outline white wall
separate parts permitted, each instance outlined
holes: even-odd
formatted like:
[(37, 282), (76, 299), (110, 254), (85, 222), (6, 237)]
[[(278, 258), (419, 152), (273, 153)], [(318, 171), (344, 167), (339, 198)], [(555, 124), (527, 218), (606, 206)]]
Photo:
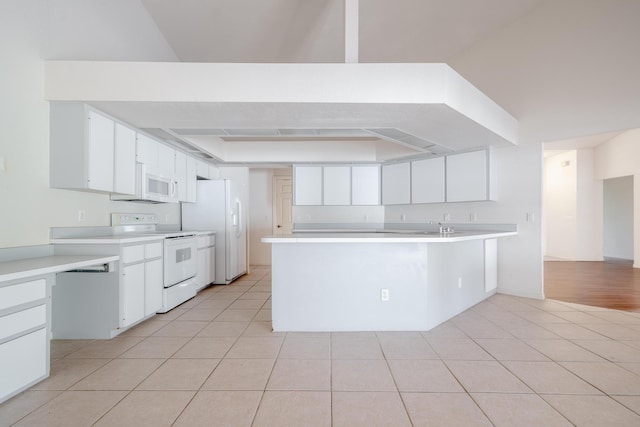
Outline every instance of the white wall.
[[(0, 156), (5, 158), (6, 168), (0, 175), (0, 247), (11, 247), (44, 244), (49, 242), (49, 228), (54, 226), (109, 225), (109, 212), (156, 212), (164, 223), (179, 223), (179, 205), (149, 205), (110, 201), (107, 195), (53, 189), (49, 189), (49, 104), (43, 100), (43, 58), (53, 58), (60, 54), (66, 58), (103, 60), (120, 59), (174, 60), (175, 56), (137, 1), (131, 0), (104, 1), (90, 0), (61, 1), (39, 0), (9, 0), (0, 2), (0, 50), (3, 56), (0, 71), (0, 123), (3, 133), (0, 139)], [(77, 222), (77, 212), (81, 209), (86, 211), (86, 222)]]
[(613, 258), (630, 260), (634, 260), (633, 219), (633, 176), (614, 178), (604, 180), (604, 231), (603, 235), (604, 241), (604, 257)]
[(603, 181), (595, 179), (595, 151), (591, 148), (577, 150), (577, 175), (576, 184), (577, 188), (576, 211), (576, 259), (582, 261), (603, 261)]
[[(640, 14), (640, 2), (632, 0), (565, 0), (544, 2), (506, 27), (495, 31), (448, 62), (459, 73), (518, 119), (520, 128), (518, 147), (499, 150), (499, 201), (495, 204), (493, 219), (519, 224), (519, 237), (508, 241), (501, 239), (499, 250), (499, 291), (525, 296), (543, 296), (542, 227), (539, 220), (542, 212), (542, 143), (632, 128), (640, 127), (640, 85), (636, 84), (640, 71), (640, 56), (635, 54), (640, 33), (637, 18)], [(527, 223), (523, 217), (524, 212), (534, 212), (536, 221)], [(640, 233), (636, 222), (636, 255), (639, 249)], [(635, 195), (640, 195), (639, 184), (636, 180)]]
[(602, 181), (595, 179), (595, 158), (593, 148), (572, 150), (545, 158), (544, 210), (545, 256), (574, 261), (599, 261), (603, 260), (602, 249)]
[(577, 206), (577, 150), (573, 150), (545, 158), (544, 205), (544, 215), (546, 240), (546, 256), (568, 260), (576, 260), (577, 240), (576, 210)]
[(595, 172), (597, 179), (603, 180), (627, 176), (633, 176), (633, 210), (634, 214), (633, 225), (634, 268), (640, 268), (640, 156), (640, 129), (633, 129), (619, 135), (600, 145), (596, 148), (595, 153), (597, 160)]

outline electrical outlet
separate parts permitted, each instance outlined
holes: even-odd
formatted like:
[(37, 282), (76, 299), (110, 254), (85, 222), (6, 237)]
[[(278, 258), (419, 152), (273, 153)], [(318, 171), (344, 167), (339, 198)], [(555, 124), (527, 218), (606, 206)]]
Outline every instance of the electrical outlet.
[(406, 214), (401, 214), (400, 217), (400, 219), (403, 223), (406, 219)]
[(449, 213), (444, 213), (443, 216), (443, 221), (448, 222), (446, 221), (450, 221), (450, 217), (451, 218)]
[(86, 212), (83, 210), (78, 210), (78, 221), (81, 222), (85, 221), (86, 219)]
[(458, 280), (458, 288), (462, 288), (462, 277), (459, 277)]
[(381, 289), (380, 292), (380, 298), (382, 302), (386, 302), (389, 301), (389, 289)]
[(475, 212), (471, 212), (473, 213), (470, 213), (470, 222), (475, 222), (477, 219), (477, 214)]

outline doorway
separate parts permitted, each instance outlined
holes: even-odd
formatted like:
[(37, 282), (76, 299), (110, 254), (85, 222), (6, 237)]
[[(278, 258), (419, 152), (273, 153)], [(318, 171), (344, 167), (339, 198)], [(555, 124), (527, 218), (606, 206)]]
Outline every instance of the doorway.
[(630, 311), (640, 311), (640, 269), (633, 268), (635, 238), (634, 233), (634, 173), (637, 169), (637, 155), (633, 143), (638, 138), (628, 131), (618, 133), (544, 144), (544, 261), (544, 291), (547, 298), (601, 307)]
[(273, 176), (273, 234), (291, 234), (293, 225), (292, 212), (292, 178), (289, 176)]
[(633, 239), (634, 233), (633, 215), (634, 203), (634, 189), (633, 176), (624, 176), (626, 177), (613, 178), (604, 180), (603, 191), (603, 255), (605, 259), (626, 260), (633, 264), (634, 256), (634, 243)]

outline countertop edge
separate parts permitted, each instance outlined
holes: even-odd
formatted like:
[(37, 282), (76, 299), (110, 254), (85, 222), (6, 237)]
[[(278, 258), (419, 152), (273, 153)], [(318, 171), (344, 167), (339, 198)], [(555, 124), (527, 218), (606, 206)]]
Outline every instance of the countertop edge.
[(474, 232), (471, 234), (462, 232), (451, 235), (433, 235), (381, 233), (306, 233), (298, 235), (294, 234), (290, 235), (277, 235), (265, 236), (260, 240), (264, 243), (449, 243), (474, 240), (500, 238), (505, 237), (514, 236), (518, 234), (516, 231), (508, 232), (501, 231), (497, 232), (488, 231), (486, 232)]
[(119, 261), (119, 256), (115, 255), (53, 255), (36, 258), (30, 258), (4, 262), (0, 263), (0, 283), (3, 282), (60, 272), (100, 264), (104, 264), (112, 262)]

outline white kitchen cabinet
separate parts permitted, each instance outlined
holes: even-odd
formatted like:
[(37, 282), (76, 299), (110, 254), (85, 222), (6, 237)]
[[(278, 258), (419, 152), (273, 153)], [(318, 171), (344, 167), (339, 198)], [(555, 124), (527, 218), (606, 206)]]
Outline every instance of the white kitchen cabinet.
[(308, 205), (310, 206), (323, 204), (323, 171), (321, 166), (294, 166), (294, 205)]
[(144, 266), (145, 270), (144, 275), (145, 294), (144, 313), (144, 317), (154, 314), (162, 308), (163, 288), (163, 259), (156, 259), (156, 260), (145, 262)]
[(411, 167), (411, 204), (430, 203), (440, 203), (445, 202), (445, 157), (438, 157), (436, 158), (425, 159), (412, 162)]
[(220, 171), (219, 167), (210, 164), (209, 166), (208, 164), (209, 172), (209, 179), (214, 180), (219, 180), (221, 177)]
[(446, 156), (446, 202), (462, 202), (492, 200), (494, 195), (491, 189), (489, 165), (490, 150), (481, 150), (477, 151), (455, 154)]
[(400, 163), (385, 165), (382, 166), (382, 201), (384, 205), (389, 205), (410, 204), (410, 184), (410, 162), (403, 162), (405, 163)]
[(210, 173), (209, 168), (209, 164), (201, 160), (197, 160), (196, 167), (196, 172), (197, 176), (201, 178), (208, 179), (210, 178), (209, 173)]
[(113, 191), (114, 171), (114, 149), (115, 139), (114, 135), (115, 129), (115, 125), (114, 121), (93, 111), (88, 111), (88, 117), (89, 125), (87, 141), (88, 145), (88, 187), (91, 189), (109, 192)]
[(55, 102), (50, 104), (50, 187), (57, 188), (87, 190), (103, 192), (112, 192), (114, 188), (114, 132), (115, 120), (82, 103), (59, 103)]
[(121, 320), (120, 327), (127, 327), (144, 318), (145, 306), (145, 267), (144, 263), (141, 263), (123, 267), (122, 278), (122, 292), (121, 296), (122, 300)]
[(196, 183), (197, 179), (196, 174), (196, 160), (182, 152), (176, 151), (175, 155), (176, 163), (176, 179), (178, 183), (178, 194), (180, 202), (196, 202)]
[(192, 203), (197, 201), (197, 175), (196, 173), (197, 163), (196, 159), (189, 156), (187, 156), (187, 160), (186, 164), (187, 170), (187, 187), (186, 189), (187, 193), (185, 202), (192, 202)]
[(323, 169), (323, 205), (351, 205), (351, 168), (348, 166), (325, 166)]
[(122, 265), (122, 278), (120, 286), (121, 292), (121, 306), (120, 327), (127, 327), (158, 311), (162, 306), (163, 276), (163, 243), (159, 241), (145, 244), (122, 246), (120, 254)]
[(197, 237), (197, 271), (196, 276), (197, 290), (200, 290), (206, 287), (215, 280), (215, 234), (210, 234), (206, 235), (201, 235)]
[(171, 177), (175, 176), (176, 172), (175, 159), (176, 153), (175, 149), (163, 144), (159, 144), (158, 151), (158, 167), (166, 176)]
[(114, 169), (114, 185), (113, 192), (123, 194), (135, 194), (136, 174), (136, 131), (119, 123), (115, 123)]
[(0, 403), (5, 400), (43, 379), (49, 375), (49, 330), (48, 326), (49, 308), (49, 289), (45, 278), (8, 282), (0, 284), (0, 362)]
[(158, 166), (159, 158), (159, 149), (160, 143), (154, 139), (146, 135), (141, 133), (137, 133), (136, 156), (136, 161), (143, 164), (147, 165)]
[(376, 165), (359, 165), (351, 167), (351, 192), (352, 194), (351, 205), (380, 205), (380, 166)]

